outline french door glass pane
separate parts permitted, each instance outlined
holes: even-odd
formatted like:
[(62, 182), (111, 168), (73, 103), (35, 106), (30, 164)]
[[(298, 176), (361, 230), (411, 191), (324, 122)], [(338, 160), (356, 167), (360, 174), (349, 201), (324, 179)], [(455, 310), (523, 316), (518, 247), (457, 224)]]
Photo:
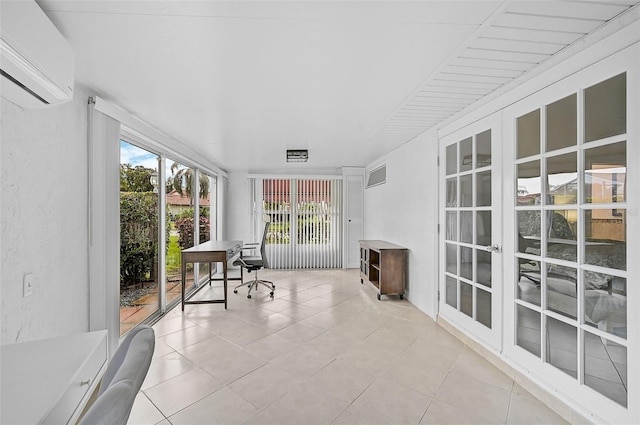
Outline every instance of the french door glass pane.
[(547, 242), (547, 256), (573, 262), (577, 262), (577, 234), (576, 230), (577, 224), (577, 210), (572, 209), (570, 210), (549, 210), (546, 212), (547, 218), (548, 237)]
[(584, 271), (584, 319), (586, 324), (597, 328), (623, 338), (627, 339), (627, 280), (613, 275), (588, 271)]
[(446, 174), (449, 175), (457, 173), (457, 144), (452, 144), (446, 148)]
[(520, 305), (516, 305), (516, 344), (531, 353), (537, 357), (541, 357), (541, 338), (540, 313)]
[(612, 400), (625, 407), (628, 405), (627, 360), (627, 348), (607, 339), (599, 337), (588, 332), (584, 332), (585, 345), (584, 364), (585, 371), (584, 380), (585, 384)]
[(460, 179), (460, 207), (473, 207), (473, 192), (472, 177), (471, 173), (466, 175), (460, 176), (459, 181)]
[(621, 142), (590, 149), (585, 149), (585, 169), (584, 173), (585, 195), (585, 202), (597, 204), (600, 203), (618, 203), (625, 202), (626, 178), (626, 142)]
[(457, 212), (446, 212), (446, 240), (457, 241)]
[(539, 261), (524, 259), (517, 259), (518, 280), (517, 289), (517, 298), (537, 306), (541, 306), (541, 290), (540, 286), (541, 278), (541, 270)]
[(585, 241), (585, 263), (620, 270), (626, 270), (626, 209), (590, 209), (584, 211)]
[(540, 161), (539, 160), (523, 163), (517, 165), (517, 205), (535, 205), (540, 204), (541, 199), (541, 180)]
[(575, 146), (577, 142), (577, 94), (572, 94), (547, 106), (546, 111), (546, 118), (547, 122), (546, 129), (546, 150), (547, 152), (571, 146)]
[(121, 140), (120, 145), (120, 335), (124, 334), (159, 310), (159, 298), (158, 293), (159, 283), (158, 258), (159, 202), (157, 188), (158, 164), (159, 156)]
[(472, 153), (472, 138), (468, 138), (460, 142), (460, 162), (459, 171), (461, 172), (470, 170), (473, 168)]
[(473, 213), (470, 211), (460, 211), (460, 241), (466, 243), (473, 243)]
[(491, 170), (482, 172), (476, 174), (476, 206), (491, 206), (491, 201), (492, 197), (491, 188), (492, 181), (491, 180)]
[(577, 377), (577, 332), (576, 327), (555, 319), (551, 317), (547, 317), (546, 335), (547, 345), (546, 362), (549, 363), (565, 373), (575, 378)]
[(575, 319), (577, 314), (577, 296), (576, 292), (577, 284), (577, 270), (574, 268), (552, 264), (547, 264), (546, 289), (545, 293), (547, 309), (566, 316)]
[(460, 311), (470, 317), (473, 317), (473, 289), (472, 285), (460, 281)]
[(479, 288), (476, 288), (477, 308), (477, 320), (488, 328), (492, 328), (491, 314), (492, 308), (491, 304), (492, 302), (491, 293), (490, 293)]
[(457, 280), (450, 276), (446, 276), (445, 299), (446, 303), (452, 307), (457, 308)]
[(485, 250), (480, 249), (476, 251), (476, 279), (477, 283), (483, 285), (487, 287), (491, 287), (492, 253)]
[(518, 159), (540, 154), (540, 110), (535, 110), (527, 114), (517, 118), (517, 157)]
[(491, 225), (492, 221), (492, 211), (477, 211), (476, 214), (476, 244), (481, 245), (487, 246), (492, 245), (492, 229)]
[(565, 204), (575, 204), (577, 201), (577, 154), (575, 152), (547, 158), (547, 187), (549, 203), (554, 205)]
[(491, 130), (488, 130), (481, 133), (476, 136), (476, 168), (484, 167), (491, 165), (492, 161), (491, 142)]
[(594, 85), (586, 89), (584, 93), (585, 125), (585, 141), (589, 142), (616, 135), (622, 134), (626, 132), (626, 72)]

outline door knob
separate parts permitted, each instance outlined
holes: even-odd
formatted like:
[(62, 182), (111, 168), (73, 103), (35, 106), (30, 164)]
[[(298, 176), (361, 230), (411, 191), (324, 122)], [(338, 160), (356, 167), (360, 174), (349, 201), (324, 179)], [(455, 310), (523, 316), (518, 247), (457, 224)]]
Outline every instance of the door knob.
[(489, 252), (499, 253), (501, 250), (500, 246), (498, 244), (494, 244), (490, 246), (486, 246), (484, 249)]

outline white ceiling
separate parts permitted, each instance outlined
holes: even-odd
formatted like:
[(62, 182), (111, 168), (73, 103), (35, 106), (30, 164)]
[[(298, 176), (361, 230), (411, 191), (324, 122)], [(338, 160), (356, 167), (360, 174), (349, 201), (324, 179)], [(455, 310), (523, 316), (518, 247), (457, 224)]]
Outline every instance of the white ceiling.
[[(76, 80), (151, 125), (186, 144), (224, 170), (273, 171), (316, 171), (345, 166), (365, 166), (501, 87), (507, 85), (631, 7), (638, 0), (582, 1), (353, 1), (85, 1), (41, 0), (37, 2), (72, 45), (76, 56)], [(285, 149), (308, 148), (310, 158), (307, 164), (286, 164)]]

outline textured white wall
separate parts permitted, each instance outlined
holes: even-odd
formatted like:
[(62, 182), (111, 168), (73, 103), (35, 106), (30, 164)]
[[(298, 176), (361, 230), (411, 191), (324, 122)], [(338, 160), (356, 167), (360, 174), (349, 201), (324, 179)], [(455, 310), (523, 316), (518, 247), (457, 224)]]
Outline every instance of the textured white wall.
[(435, 136), (426, 134), (404, 145), (372, 165), (386, 164), (386, 183), (365, 190), (365, 213), (364, 238), (385, 240), (408, 248), (408, 277), (406, 298), (413, 304), (432, 318), (435, 314), (435, 296), (437, 285), (437, 261), (438, 249), (437, 224), (438, 178), (436, 160), (438, 151)]
[[(1, 267), (0, 294), (1, 330), (0, 345), (88, 331), (87, 175), (87, 93), (77, 86), (73, 102), (40, 110), (25, 110), (1, 98), (0, 116), (1, 156)], [(33, 295), (23, 298), (23, 277), (25, 273), (33, 273), (34, 288)]]
[(253, 242), (254, 238), (251, 225), (251, 202), (250, 179), (247, 178), (247, 173), (241, 172), (230, 172), (228, 180), (227, 191), (226, 220), (227, 218), (226, 236), (228, 240), (242, 240), (245, 242)]

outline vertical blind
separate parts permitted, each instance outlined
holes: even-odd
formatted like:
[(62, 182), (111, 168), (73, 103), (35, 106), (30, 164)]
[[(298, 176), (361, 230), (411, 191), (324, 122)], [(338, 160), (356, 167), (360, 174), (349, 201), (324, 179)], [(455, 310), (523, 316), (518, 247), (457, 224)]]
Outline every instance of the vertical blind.
[(342, 268), (342, 180), (294, 179), (260, 179), (255, 186), (258, 205), (262, 206), (261, 216), (271, 222), (266, 241), (266, 253), (271, 268), (278, 269), (323, 268)]

